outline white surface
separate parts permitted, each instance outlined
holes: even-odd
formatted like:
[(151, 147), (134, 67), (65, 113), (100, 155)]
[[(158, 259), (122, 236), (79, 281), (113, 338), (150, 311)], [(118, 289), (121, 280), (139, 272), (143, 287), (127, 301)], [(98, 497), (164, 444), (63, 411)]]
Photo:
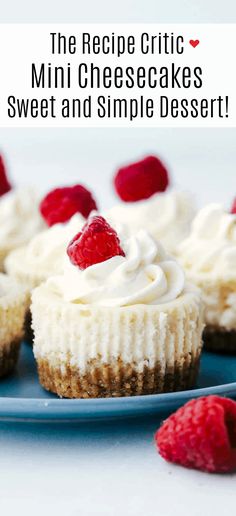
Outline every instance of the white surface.
[(161, 516), (222, 516), (226, 510), (229, 515), (235, 506), (235, 476), (223, 476), (209, 475), (179, 468), (165, 463), (156, 453), (153, 442), (153, 434), (157, 423), (144, 423), (114, 424), (106, 424), (101, 427), (74, 427), (68, 432), (65, 427), (49, 426), (24, 427), (20, 425), (17, 432), (9, 428), (0, 432), (0, 471), (1, 479), (0, 486), (1, 514), (8, 516), (12, 514), (42, 516), (54, 515), (61, 516), (153, 516), (157, 514)]
[[(158, 422), (134, 423), (84, 427), (67, 428), (54, 426), (14, 425), (0, 424), (0, 508), (3, 515), (29, 516), (33, 515), (82, 516), (155, 516), (219, 516), (235, 512), (235, 476), (212, 476), (168, 465), (157, 455), (153, 443), (153, 434)], [(210, 200), (222, 200), (228, 207), (236, 190), (235, 172), (236, 154), (236, 130), (155, 130), (99, 130), (84, 131), (74, 130), (0, 130), (1, 149), (5, 151), (15, 182), (34, 182), (45, 189), (56, 183), (86, 179), (86, 183), (92, 186), (102, 206), (109, 206), (113, 201), (108, 179), (117, 165), (151, 151), (160, 153), (169, 165), (176, 183), (196, 193), (196, 197), (201, 204)], [(181, 0), (177, 1), (141, 0), (100, 1), (60, 0), (33, 2), (29, 0), (1, 2), (1, 22), (59, 21), (116, 22), (142, 21), (195, 22), (236, 22), (235, 0)]]

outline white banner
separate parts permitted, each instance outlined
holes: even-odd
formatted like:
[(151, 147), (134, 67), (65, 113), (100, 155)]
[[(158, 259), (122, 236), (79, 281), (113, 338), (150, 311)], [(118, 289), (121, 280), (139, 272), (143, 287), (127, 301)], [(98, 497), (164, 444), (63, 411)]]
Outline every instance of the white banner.
[(0, 24), (0, 65), (1, 69), (0, 92), (0, 127), (230, 127), (236, 127), (236, 84), (235, 49), (236, 25), (212, 24), (178, 24), (112, 25), (34, 24), (16, 25)]

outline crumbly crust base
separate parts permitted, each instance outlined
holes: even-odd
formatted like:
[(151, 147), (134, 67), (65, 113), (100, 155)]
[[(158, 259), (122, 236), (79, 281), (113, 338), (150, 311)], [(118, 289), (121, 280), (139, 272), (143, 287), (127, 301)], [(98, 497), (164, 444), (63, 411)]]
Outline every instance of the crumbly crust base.
[(181, 367), (177, 362), (175, 366), (167, 368), (164, 374), (161, 365), (157, 363), (155, 368), (151, 369), (146, 366), (142, 372), (138, 372), (135, 364), (126, 364), (120, 359), (117, 360), (110, 364), (104, 364), (98, 359), (90, 361), (86, 373), (82, 373), (76, 367), (72, 367), (68, 364), (51, 365), (47, 359), (38, 358), (37, 360), (39, 379), (42, 386), (47, 390), (57, 394), (58, 396), (68, 398), (99, 398), (133, 396), (184, 390), (192, 388), (195, 384), (198, 372), (199, 364), (199, 356), (194, 356), (184, 362)]
[(7, 346), (3, 345), (0, 344), (0, 378), (1, 378), (11, 373), (14, 369), (17, 363), (20, 348), (21, 338), (17, 338), (9, 344)]
[(28, 343), (32, 345), (33, 344), (34, 334), (32, 327), (32, 318), (31, 311), (29, 308), (26, 312), (25, 316), (24, 325), (24, 340)]
[(207, 325), (204, 330), (203, 335), (204, 348), (209, 351), (225, 353), (234, 354), (236, 353), (236, 329), (230, 330), (212, 325)]
[(8, 250), (10, 249), (4, 249), (3, 246), (0, 250), (0, 271), (1, 273), (5, 272), (5, 260), (10, 251)]

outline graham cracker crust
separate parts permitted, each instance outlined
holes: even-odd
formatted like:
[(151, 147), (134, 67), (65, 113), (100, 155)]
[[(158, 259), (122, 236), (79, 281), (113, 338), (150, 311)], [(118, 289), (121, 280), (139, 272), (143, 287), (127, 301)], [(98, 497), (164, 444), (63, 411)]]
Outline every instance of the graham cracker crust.
[(34, 337), (34, 333), (31, 324), (32, 326), (32, 317), (30, 309), (28, 309), (25, 315), (24, 328), (24, 340), (27, 342), (32, 345)]
[(68, 398), (97, 398), (118, 397), (143, 395), (184, 390), (192, 388), (195, 384), (199, 366), (199, 357), (190, 357), (190, 363), (185, 362), (182, 367), (179, 366), (168, 368), (164, 374), (159, 363), (155, 368), (151, 369), (146, 366), (143, 372), (138, 372), (134, 364), (124, 364), (120, 358), (111, 364), (105, 364), (98, 360), (90, 361), (86, 373), (81, 374), (79, 369), (63, 363), (62, 367), (51, 366), (49, 360), (37, 358), (38, 372), (41, 385), (47, 390), (57, 394), (58, 396)]
[(4, 377), (5, 376), (13, 371), (16, 365), (18, 358), (21, 340), (22, 339), (19, 339), (12, 341), (10, 345), (6, 348), (6, 347), (0, 345), (0, 377)]
[(232, 354), (236, 354), (236, 330), (227, 330), (227, 329), (211, 325), (207, 325), (204, 330), (203, 335), (204, 348), (209, 351)]

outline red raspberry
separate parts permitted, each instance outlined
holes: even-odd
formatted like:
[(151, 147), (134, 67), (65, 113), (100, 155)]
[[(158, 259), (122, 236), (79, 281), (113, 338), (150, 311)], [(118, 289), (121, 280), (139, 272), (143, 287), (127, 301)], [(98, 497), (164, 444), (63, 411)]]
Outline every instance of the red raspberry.
[(126, 202), (133, 202), (148, 198), (156, 193), (165, 191), (169, 183), (168, 173), (165, 167), (157, 157), (150, 156), (140, 161), (119, 169), (115, 176), (114, 181), (115, 188), (117, 193), (122, 200)]
[(209, 472), (229, 472), (236, 469), (236, 404), (233, 400), (212, 395), (211, 396), (194, 399), (187, 403), (168, 418), (157, 432), (155, 438), (160, 455), (169, 462), (173, 462), (183, 466)]
[(79, 212), (83, 217), (87, 218), (92, 210), (97, 210), (97, 205), (90, 192), (83, 186), (78, 184), (73, 186), (57, 188), (48, 193), (41, 202), (40, 209), (42, 215), (49, 226), (51, 226), (57, 223), (62, 223), (68, 221), (74, 214)]
[(6, 193), (12, 189), (12, 187), (8, 180), (5, 165), (2, 157), (0, 154), (0, 196), (4, 195)]
[(232, 214), (236, 214), (236, 197), (233, 202), (232, 209), (231, 207), (231, 212)]
[(120, 241), (116, 232), (107, 222), (102, 216), (94, 216), (89, 219), (82, 229), (73, 239), (70, 243), (67, 249), (67, 253), (72, 263), (83, 270), (90, 266), (107, 260), (118, 255), (125, 256), (124, 252), (120, 246)]

